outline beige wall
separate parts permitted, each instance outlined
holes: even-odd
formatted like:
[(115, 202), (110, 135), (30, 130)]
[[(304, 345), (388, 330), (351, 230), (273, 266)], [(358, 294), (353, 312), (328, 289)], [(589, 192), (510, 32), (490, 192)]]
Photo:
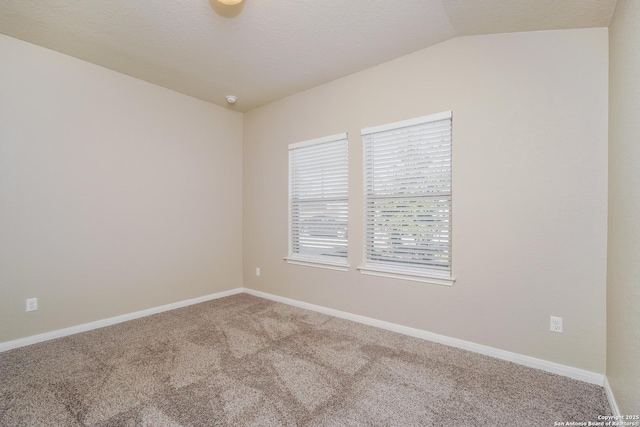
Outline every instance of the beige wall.
[[(244, 128), (244, 285), (253, 289), (458, 338), (599, 373), (605, 373), (605, 289), (606, 273), (608, 42), (607, 29), (522, 33), (458, 38), (292, 96), (245, 114)], [(362, 154), (360, 128), (453, 109), (454, 119), (453, 164), (454, 171), (453, 262), (457, 282), (451, 287), (361, 275), (356, 269), (362, 262)], [(345, 131), (349, 132), (350, 193), (349, 272), (340, 272), (287, 264), (282, 258), (287, 254), (287, 144)], [(549, 315), (564, 317), (564, 334), (549, 333)], [(261, 277), (255, 277), (255, 267), (261, 267)]]
[[(0, 232), (0, 342), (213, 293), (242, 285), (241, 211), (242, 115), (0, 34)], [(37, 312), (25, 313), (26, 297), (38, 297), (40, 306)]]
[[(251, 288), (598, 372), (605, 372), (605, 267), (607, 190), (607, 29), (592, 29), (458, 38), (248, 112), (243, 125), (241, 115), (24, 42), (0, 36), (0, 260), (0, 342), (242, 286), (242, 238), (244, 234), (244, 285)], [(451, 287), (360, 275), (355, 268), (362, 263), (362, 156), (360, 128), (452, 109), (454, 114), (454, 273), (459, 280)], [(350, 271), (345, 273), (286, 264), (287, 242), (287, 144), (345, 131), (350, 133)], [(615, 372), (631, 369), (609, 357), (610, 381), (624, 393)], [(548, 332), (549, 314), (564, 317), (564, 335)], [(610, 329), (609, 350), (624, 360), (624, 335), (616, 346)], [(24, 313), (24, 298), (39, 297), (39, 311)], [(262, 277), (255, 277), (255, 266), (262, 268)]]
[(640, 414), (640, 80), (640, 3), (636, 0), (618, 0), (615, 13), (610, 26), (610, 83), (609, 138), (609, 206), (607, 296), (607, 377), (620, 410), (622, 414)]

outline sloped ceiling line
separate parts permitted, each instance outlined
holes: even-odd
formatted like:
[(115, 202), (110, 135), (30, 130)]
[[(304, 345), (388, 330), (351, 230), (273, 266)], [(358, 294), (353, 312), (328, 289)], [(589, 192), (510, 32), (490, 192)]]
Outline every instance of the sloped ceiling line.
[(385, 0), (246, 0), (242, 12), (231, 18), (214, 13), (208, 0), (102, 0), (98, 2), (71, 0), (3, 0), (0, 4), (0, 32), (173, 90), (227, 107), (225, 95), (234, 94), (240, 99), (231, 109), (246, 111), (300, 91), (353, 73), (459, 36), (507, 32), (549, 30), (608, 26), (617, 0), (404, 0), (400, 2)]

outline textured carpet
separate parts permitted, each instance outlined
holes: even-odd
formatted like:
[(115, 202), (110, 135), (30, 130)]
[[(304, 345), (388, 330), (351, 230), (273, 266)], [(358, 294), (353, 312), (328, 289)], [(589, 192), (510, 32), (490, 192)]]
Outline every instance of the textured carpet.
[(518, 365), (243, 294), (216, 300), (72, 336), (0, 353), (0, 425), (5, 426), (227, 426), (300, 426), (305, 425), (346, 426), (551, 426), (560, 421), (597, 421), (598, 415), (611, 414), (602, 388)]

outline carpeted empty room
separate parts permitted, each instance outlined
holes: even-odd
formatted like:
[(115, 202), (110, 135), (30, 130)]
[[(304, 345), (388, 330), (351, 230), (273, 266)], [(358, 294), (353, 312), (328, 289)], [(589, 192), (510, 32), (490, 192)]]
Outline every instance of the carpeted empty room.
[(0, 426), (413, 426), (640, 427), (640, 143), (640, 0), (98, 0), (0, 0)]
[(599, 415), (611, 414), (602, 387), (419, 339), (244, 294), (240, 294), (10, 351), (0, 354), (0, 426), (56, 425), (61, 426), (320, 426), (366, 425), (428, 426), (552, 426), (555, 422), (579, 419), (597, 421)]

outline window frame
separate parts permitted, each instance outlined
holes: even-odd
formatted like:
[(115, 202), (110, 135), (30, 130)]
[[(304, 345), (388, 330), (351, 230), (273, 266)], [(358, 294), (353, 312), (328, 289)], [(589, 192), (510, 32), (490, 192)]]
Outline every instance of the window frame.
[[(450, 119), (451, 143), (453, 131), (453, 115), (451, 110), (443, 112), (373, 127), (363, 128), (361, 132), (363, 145), (363, 228), (363, 263), (358, 269), (362, 274), (422, 282), (440, 285), (451, 286), (456, 280), (453, 274), (453, 241), (452, 237), (453, 201), (453, 184), (452, 173), (449, 178), (450, 193), (449, 194), (450, 202), (448, 219), (450, 232), (449, 237), (449, 269), (430, 269), (415, 264), (401, 265), (396, 265), (389, 263), (377, 263), (369, 259), (368, 242), (373, 237), (368, 234), (368, 203), (371, 197), (369, 189), (368, 171), (367, 144), (367, 135), (410, 127)], [(451, 144), (449, 154), (452, 163), (453, 152)], [(415, 200), (427, 199), (424, 195)]]
[[(348, 197), (349, 178), (348, 149), (348, 134), (345, 132), (337, 134), (291, 144), (288, 147), (288, 235), (288, 254), (284, 259), (291, 264), (321, 268), (340, 271), (347, 271), (349, 267), (348, 258), (349, 254), (348, 233), (349, 195)], [(334, 260), (319, 256), (305, 255), (298, 252), (294, 252), (293, 243), (293, 216), (292, 177), (291, 156), (292, 150), (324, 144), (333, 142), (344, 142), (346, 158), (344, 159), (345, 163), (346, 183), (345, 183), (347, 191), (344, 201), (347, 216), (345, 240), (345, 247), (346, 253), (344, 257), (338, 257)]]

